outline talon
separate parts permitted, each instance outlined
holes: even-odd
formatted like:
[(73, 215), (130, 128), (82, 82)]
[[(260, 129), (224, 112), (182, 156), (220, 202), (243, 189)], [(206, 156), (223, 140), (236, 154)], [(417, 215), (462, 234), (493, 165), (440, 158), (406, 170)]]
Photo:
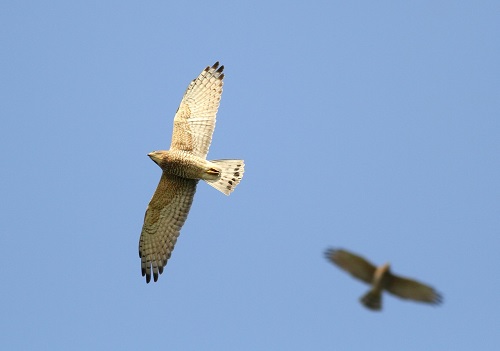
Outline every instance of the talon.
[(214, 168), (211, 168), (207, 170), (206, 173), (212, 175), (219, 175), (220, 173), (220, 171)]

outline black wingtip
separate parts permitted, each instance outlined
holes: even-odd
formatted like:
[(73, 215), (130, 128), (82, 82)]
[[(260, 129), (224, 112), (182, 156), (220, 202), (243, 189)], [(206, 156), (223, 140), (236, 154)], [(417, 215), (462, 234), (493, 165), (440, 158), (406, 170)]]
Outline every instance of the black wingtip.
[(432, 302), (435, 305), (439, 305), (443, 303), (444, 302), (444, 298), (442, 294), (436, 292), (435, 295), (435, 296)]
[(148, 285), (151, 280), (151, 276), (152, 275), (148, 274), (146, 276), (146, 282)]
[(334, 255), (337, 250), (333, 248), (327, 248), (324, 252), (324, 257), (329, 260), (330, 260), (332, 255)]

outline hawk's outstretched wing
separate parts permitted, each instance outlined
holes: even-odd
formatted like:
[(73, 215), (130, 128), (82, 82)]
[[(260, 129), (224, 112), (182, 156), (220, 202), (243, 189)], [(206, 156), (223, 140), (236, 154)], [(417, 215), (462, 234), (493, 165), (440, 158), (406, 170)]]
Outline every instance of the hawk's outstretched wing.
[(369, 284), (373, 283), (372, 282), (376, 267), (365, 259), (361, 257), (342, 249), (329, 249), (325, 251), (325, 255), (327, 259), (349, 273), (353, 276)]
[(199, 157), (206, 158), (211, 142), (216, 120), (216, 115), (220, 102), (222, 91), (224, 74), (222, 73), (224, 66), (220, 66), (218, 61), (211, 67), (206, 67), (195, 80), (191, 82), (187, 89), (174, 118), (174, 126), (170, 150), (182, 150), (192, 152), (192, 154)]
[(139, 243), (139, 255), (141, 258), (141, 267), (142, 275), (146, 277), (146, 282), (149, 283), (151, 278), (151, 270), (153, 273), (154, 282), (158, 280), (158, 275), (162, 273), (163, 269), (171, 255), (178, 237), (181, 229), (186, 219), (192, 203), (198, 180), (195, 180), (182, 178), (163, 172), (157, 188), (147, 208)]
[(407, 299), (434, 304), (438, 304), (442, 302), (442, 296), (435, 290), (431, 287), (414, 280), (397, 276), (391, 273), (387, 282), (385, 289), (392, 294), (404, 299)]

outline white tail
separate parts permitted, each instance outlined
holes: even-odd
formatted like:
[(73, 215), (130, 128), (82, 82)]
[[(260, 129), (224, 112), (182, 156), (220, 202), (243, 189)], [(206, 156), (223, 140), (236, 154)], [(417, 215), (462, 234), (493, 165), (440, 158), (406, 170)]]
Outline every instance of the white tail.
[(230, 194), (240, 182), (243, 176), (244, 170), (244, 161), (242, 160), (224, 159), (226, 160), (211, 160), (210, 162), (214, 163), (217, 167), (221, 169), (221, 177), (217, 180), (205, 180), (209, 185), (224, 193), (226, 195), (230, 195)]

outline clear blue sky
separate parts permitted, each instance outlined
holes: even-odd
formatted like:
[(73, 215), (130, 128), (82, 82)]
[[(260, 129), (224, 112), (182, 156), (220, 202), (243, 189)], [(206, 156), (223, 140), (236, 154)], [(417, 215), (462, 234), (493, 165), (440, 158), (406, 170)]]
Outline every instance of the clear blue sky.
[[(98, 350), (168, 349), (173, 350), (495, 350), (500, 344), (500, 76), (500, 3), (496, 1), (302, 1), (4, 1), (0, 6), (0, 148), (2, 155), (0, 191), (0, 260), (1, 274), (0, 349)], [(192, 209), (171, 258), (158, 283), (147, 285), (140, 273), (138, 244), (144, 213), (162, 172), (147, 156), (148, 152), (170, 146), (173, 116), (189, 82), (205, 67), (219, 60), (226, 68), (224, 92), (209, 158), (245, 158), (246, 172), (243, 181), (229, 198), (200, 182)], [(365, 310), (357, 300), (368, 288), (324, 260), (323, 251), (329, 246), (350, 249), (379, 264), (390, 261), (395, 272), (427, 282), (443, 293), (446, 302), (439, 307), (408, 303), (386, 295), (382, 314)]]

